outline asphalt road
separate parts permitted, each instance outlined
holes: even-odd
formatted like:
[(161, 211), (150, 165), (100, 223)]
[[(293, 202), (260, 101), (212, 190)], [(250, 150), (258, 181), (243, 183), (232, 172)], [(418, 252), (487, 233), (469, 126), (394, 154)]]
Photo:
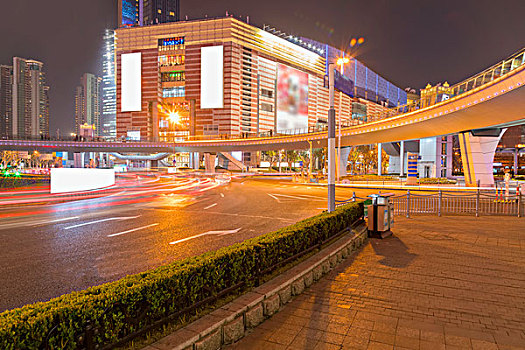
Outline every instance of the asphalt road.
[[(0, 312), (37, 301), (45, 301), (62, 294), (115, 280), (129, 274), (138, 273), (157, 266), (229, 245), (275, 230), (326, 210), (326, 188), (293, 184), (286, 181), (242, 178), (216, 181), (208, 179), (176, 178), (172, 176), (131, 176), (120, 179), (114, 188), (99, 193), (73, 197), (50, 195), (45, 187), (0, 193), (0, 277)], [(352, 196), (352, 189), (337, 189), (337, 199), (346, 199)]]

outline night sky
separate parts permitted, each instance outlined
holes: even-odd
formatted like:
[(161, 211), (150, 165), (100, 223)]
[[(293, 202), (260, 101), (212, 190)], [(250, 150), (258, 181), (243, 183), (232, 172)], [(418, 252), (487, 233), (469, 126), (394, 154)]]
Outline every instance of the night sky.
[[(224, 15), (226, 10), (237, 16), (250, 16), (250, 22), (257, 25), (269, 24), (288, 33), (310, 37), (341, 48), (352, 36), (365, 38), (366, 42), (355, 54), (363, 63), (400, 87), (422, 88), (429, 82), (433, 84), (447, 80), (451, 83), (457, 82), (493, 64), (525, 46), (525, 0), (342, 0), (338, 1), (290, 0), (266, 0), (262, 1), (234, 0), (181, 0), (182, 17), (194, 18)], [(51, 91), (51, 122), (50, 131), (54, 136), (58, 127), (62, 134), (67, 134), (74, 129), (74, 90), (83, 72), (101, 73), (102, 36), (104, 28), (116, 27), (117, 0), (2, 0), (0, 7), (0, 64), (12, 64), (12, 56), (37, 59), (44, 62)]]

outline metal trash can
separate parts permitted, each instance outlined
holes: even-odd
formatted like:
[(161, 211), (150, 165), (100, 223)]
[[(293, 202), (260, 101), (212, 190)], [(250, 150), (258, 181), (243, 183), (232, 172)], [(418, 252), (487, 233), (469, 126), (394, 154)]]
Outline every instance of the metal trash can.
[(369, 195), (372, 199), (372, 204), (368, 206), (368, 225), (369, 237), (384, 238), (390, 236), (392, 233), (391, 229), (394, 223), (393, 208), (393, 201), (391, 197), (395, 195), (392, 193), (388, 193), (384, 194), (377, 194)]

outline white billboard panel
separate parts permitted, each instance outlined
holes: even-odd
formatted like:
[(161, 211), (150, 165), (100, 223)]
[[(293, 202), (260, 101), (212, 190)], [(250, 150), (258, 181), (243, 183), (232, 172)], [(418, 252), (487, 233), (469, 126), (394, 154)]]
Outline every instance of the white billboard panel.
[(115, 169), (100, 169), (78, 168), (52, 168), (51, 171), (50, 187), (51, 193), (56, 193), (75, 192), (91, 190), (103, 188), (111, 186), (115, 184)]
[(141, 52), (136, 53), (121, 54), (121, 112), (141, 111)]
[(201, 90), (200, 94), (201, 100), (201, 109), (219, 108), (223, 108), (223, 99), (224, 59), (223, 46), (210, 46), (201, 48)]

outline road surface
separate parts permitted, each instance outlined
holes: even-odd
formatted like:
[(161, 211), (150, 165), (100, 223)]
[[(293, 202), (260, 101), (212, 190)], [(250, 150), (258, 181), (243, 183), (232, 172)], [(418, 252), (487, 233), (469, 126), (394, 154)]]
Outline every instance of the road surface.
[[(244, 178), (234, 179), (180, 178), (170, 175), (130, 175), (120, 179), (115, 187), (102, 192), (92, 192), (71, 198), (58, 195), (50, 195), (46, 186), (0, 193), (0, 273), (2, 280), (0, 287), (0, 312), (37, 301), (45, 301), (66, 293), (111, 281), (174, 261), (199, 254), (270, 232), (326, 210), (326, 188), (300, 185), (280, 180), (264, 180)], [(346, 199), (352, 196), (352, 189), (337, 189), (338, 199)]]

